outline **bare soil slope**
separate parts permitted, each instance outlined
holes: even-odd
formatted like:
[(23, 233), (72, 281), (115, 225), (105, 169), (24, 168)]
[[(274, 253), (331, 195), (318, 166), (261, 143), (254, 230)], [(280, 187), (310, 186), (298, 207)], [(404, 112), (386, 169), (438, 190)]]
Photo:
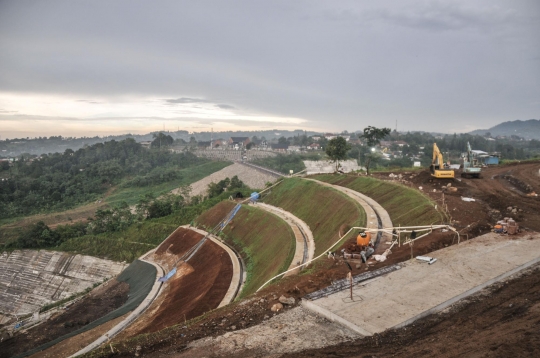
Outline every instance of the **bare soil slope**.
[[(129, 332), (121, 337), (153, 332), (185, 321), (198, 316), (218, 306), (228, 290), (232, 277), (232, 263), (228, 254), (218, 245), (208, 239), (195, 255), (186, 263), (179, 263), (176, 274), (165, 283), (165, 290), (158, 299), (157, 306), (149, 308), (150, 315), (144, 315)], [(167, 240), (162, 243), (154, 255), (156, 261), (167, 263), (170, 270), (177, 259), (181, 256), (204, 237), (200, 234), (185, 228), (178, 228)]]

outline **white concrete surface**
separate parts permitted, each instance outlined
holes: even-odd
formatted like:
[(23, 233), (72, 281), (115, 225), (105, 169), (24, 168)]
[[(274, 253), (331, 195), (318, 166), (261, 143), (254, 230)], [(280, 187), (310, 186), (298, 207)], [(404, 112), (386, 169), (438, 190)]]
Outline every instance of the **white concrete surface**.
[[(233, 267), (233, 273), (230, 285), (228, 290), (218, 307), (218, 308), (226, 305), (232, 302), (235, 298), (237, 293), (241, 292), (241, 290), (245, 282), (246, 276), (242, 274), (243, 271), (241, 262), (235, 252), (227, 245), (223, 243), (220, 239), (213, 235), (209, 235), (208, 238), (212, 241), (218, 245), (228, 253), (232, 263)], [(187, 225), (186, 224), (185, 228), (197, 232), (202, 235), (206, 236), (209, 232)]]
[[(288, 223), (293, 231), (295, 238), (296, 247), (294, 256), (288, 270), (294, 269), (298, 265), (313, 259), (315, 251), (315, 244), (313, 235), (308, 225), (303, 221), (289, 212), (277, 207), (263, 203), (256, 203), (255, 207), (265, 210), (279, 217)], [(299, 269), (286, 273), (284, 277), (297, 274), (301, 270)], [(304, 251), (307, 244), (307, 257), (304, 261)], [(305, 242), (302, 233), (303, 232), (307, 238)]]
[[(222, 169), (196, 182), (191, 184), (192, 189), (191, 196), (202, 195), (207, 196), (208, 186), (211, 182), (216, 183), (226, 178), (230, 178), (236, 176), (249, 187), (255, 189), (264, 189), (267, 182), (273, 182), (277, 179), (275, 176), (239, 163), (235, 163)], [(174, 189), (171, 193), (176, 194), (179, 193), (178, 189)]]
[[(327, 173), (334, 173), (336, 165), (332, 162), (328, 160), (312, 161), (307, 160), (303, 162), (306, 167), (306, 173), (307, 175)], [(363, 168), (358, 165), (356, 160), (351, 159), (339, 162), (340, 168), (343, 172), (348, 173), (353, 171), (357, 171)]]
[(68, 297), (76, 293), (81, 292), (97, 283), (101, 283), (105, 279), (115, 276), (122, 271), (126, 264), (87, 256), (43, 250), (16, 250), (10, 253), (5, 252), (0, 255), (0, 312), (5, 313), (7, 321), (9, 315), (21, 315), (34, 312), (43, 306)]
[(490, 233), (466, 242), (430, 253), (429, 256), (437, 258), (437, 262), (431, 265), (415, 259), (403, 263), (401, 269), (362, 285), (353, 288), (353, 298), (351, 302), (349, 289), (314, 301), (303, 301), (304, 306), (330, 319), (340, 323), (364, 336), (382, 332), (387, 329), (406, 325), (429, 314), (442, 310), (455, 302), (540, 261), (540, 233), (524, 234), (518, 238)]

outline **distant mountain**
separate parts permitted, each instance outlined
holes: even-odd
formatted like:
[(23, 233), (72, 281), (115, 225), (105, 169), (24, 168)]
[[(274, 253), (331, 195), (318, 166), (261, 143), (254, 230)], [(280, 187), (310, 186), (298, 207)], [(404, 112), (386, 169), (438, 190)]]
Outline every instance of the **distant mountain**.
[(511, 121), (501, 123), (491, 128), (487, 129), (476, 130), (469, 133), (475, 135), (484, 135), (489, 132), (492, 137), (501, 136), (507, 136), (516, 135), (523, 138), (528, 139), (540, 139), (540, 120), (533, 119), (523, 121), (519, 120)]

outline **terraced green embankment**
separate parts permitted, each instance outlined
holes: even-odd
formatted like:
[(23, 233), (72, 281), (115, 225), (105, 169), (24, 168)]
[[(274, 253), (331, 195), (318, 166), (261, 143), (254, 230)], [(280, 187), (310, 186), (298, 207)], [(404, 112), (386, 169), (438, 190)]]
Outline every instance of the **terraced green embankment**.
[[(244, 297), (254, 292), (269, 279), (289, 268), (295, 251), (295, 238), (291, 228), (285, 221), (274, 215), (252, 206), (243, 205), (231, 223), (225, 228), (223, 238), (241, 252), (247, 267), (248, 276), (240, 297)], [(232, 210), (236, 203), (229, 201), (223, 201), (197, 218), (197, 223), (211, 229), (216, 225)]]
[(442, 214), (434, 208), (435, 203), (421, 193), (413, 189), (400, 184), (392, 183), (373, 178), (338, 175), (318, 175), (313, 177), (314, 179), (341, 186), (354, 190), (370, 197), (379, 203), (387, 211), (390, 216), (394, 226), (407, 226), (436, 224), (445, 222)]
[(315, 182), (296, 178), (288, 178), (270, 191), (272, 192), (264, 198), (264, 202), (282, 208), (303, 220), (310, 228), (314, 236), (315, 246), (315, 256), (320, 255), (338, 240), (340, 228), (344, 225), (349, 227), (354, 226), (366, 226), (366, 214), (360, 205), (346, 195), (331, 188), (325, 187)]

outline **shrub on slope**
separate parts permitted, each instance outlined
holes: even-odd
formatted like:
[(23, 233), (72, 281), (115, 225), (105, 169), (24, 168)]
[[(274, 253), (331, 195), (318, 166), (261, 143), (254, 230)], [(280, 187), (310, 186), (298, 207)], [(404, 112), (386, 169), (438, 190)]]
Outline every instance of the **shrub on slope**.
[[(224, 238), (240, 252), (242, 252), (247, 268), (248, 274), (247, 281), (240, 295), (245, 296), (253, 293), (270, 278), (286, 270), (290, 264), (295, 251), (295, 239), (291, 228), (285, 221), (274, 215), (252, 206), (242, 205), (232, 222), (224, 229)], [(216, 225), (232, 210), (236, 203), (229, 201), (223, 201), (197, 218), (197, 223), (211, 229)]]
[(415, 190), (399, 184), (391, 183), (373, 178), (338, 175), (316, 175), (314, 179), (345, 187), (354, 190), (370, 197), (376, 201), (386, 209), (390, 216), (394, 226), (399, 226), (428, 225), (437, 223), (441, 223), (445, 220), (440, 213), (434, 208), (434, 203), (428, 198), (419, 192)]
[(319, 255), (330, 247), (339, 237), (339, 230), (342, 225), (353, 226), (365, 226), (366, 216), (361, 206), (344, 194), (311, 181), (294, 178), (288, 178), (278, 185), (264, 198), (264, 202), (281, 208), (292, 213), (308, 224), (314, 236), (315, 244), (315, 256)]

